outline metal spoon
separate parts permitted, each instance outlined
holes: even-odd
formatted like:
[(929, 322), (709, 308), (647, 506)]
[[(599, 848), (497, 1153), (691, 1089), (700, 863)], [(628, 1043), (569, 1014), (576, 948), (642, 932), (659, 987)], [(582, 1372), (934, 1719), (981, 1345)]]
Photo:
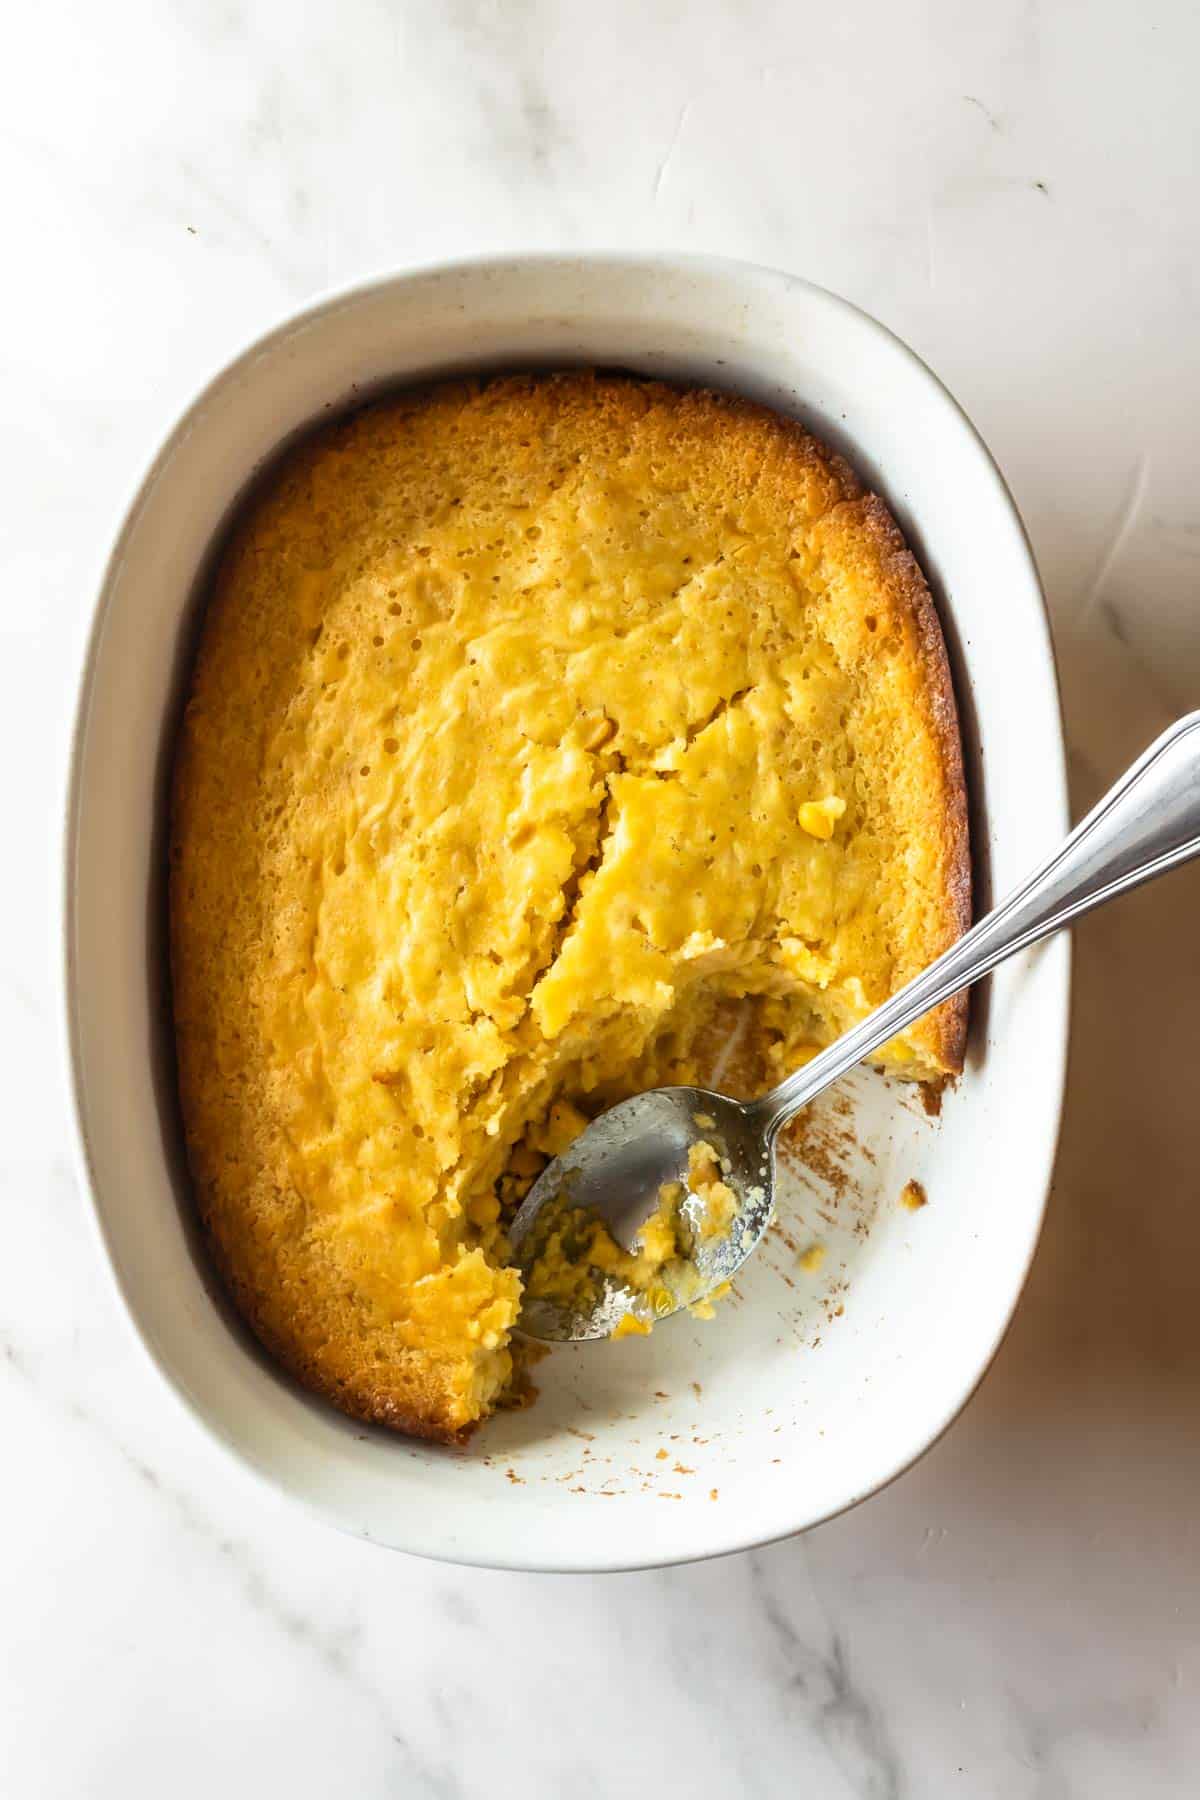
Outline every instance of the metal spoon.
[[(539, 1177), (516, 1214), (509, 1236), (517, 1266), (535, 1253), (530, 1228), (546, 1203), (567, 1193), (570, 1205), (599, 1214), (622, 1247), (632, 1248), (639, 1229), (655, 1209), (662, 1184), (683, 1179), (691, 1144), (710, 1142), (727, 1165), (724, 1178), (738, 1199), (729, 1231), (694, 1245), (695, 1278), (656, 1317), (665, 1317), (731, 1278), (760, 1241), (771, 1218), (774, 1198), (776, 1138), (798, 1111), (862, 1060), (938, 1005), (984, 976), (1003, 960), (1049, 936), (1093, 908), (1200, 853), (1200, 716), (1198, 711), (1175, 723), (1151, 746), (1035, 873), (930, 966), (817, 1057), (762, 1098), (745, 1104), (700, 1087), (663, 1088), (635, 1095), (602, 1114)], [(610, 1290), (588, 1309), (577, 1311), (543, 1300), (527, 1299), (519, 1322), (523, 1332), (550, 1342), (608, 1337), (625, 1312), (646, 1312), (644, 1298)]]

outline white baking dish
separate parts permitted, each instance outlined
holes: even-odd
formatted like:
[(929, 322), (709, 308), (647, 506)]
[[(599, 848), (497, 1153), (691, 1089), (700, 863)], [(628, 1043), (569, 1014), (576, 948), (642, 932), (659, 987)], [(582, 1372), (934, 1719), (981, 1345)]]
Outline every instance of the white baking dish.
[[(296, 1389), (248, 1341), (208, 1277), (182, 1172), (164, 1008), (162, 796), (182, 673), (210, 551), (243, 487), (290, 434), (379, 386), (464, 368), (601, 363), (736, 389), (800, 416), (841, 447), (891, 504), (932, 581), (951, 645), (968, 746), (978, 878), (998, 894), (1046, 852), (1066, 827), (1064, 763), (1052, 653), (1036, 569), (1015, 507), (983, 444), (944, 387), (898, 339), (844, 301), (787, 274), (711, 259), (608, 255), (476, 262), (386, 277), (320, 301), (237, 356), (207, 387), (162, 447), (123, 521), (101, 586), (82, 676), (66, 813), (64, 941), (67, 1027), (80, 1161), (120, 1293), (149, 1355), (194, 1415), (243, 1464), (350, 1532), (428, 1555), (509, 1567), (592, 1570), (657, 1564), (731, 1551), (801, 1529), (863, 1498), (912, 1462), (950, 1422), (986, 1369), (1018, 1298), (1042, 1220), (1059, 1120), (1067, 1037), (1069, 952), (1063, 939), (1001, 970), (975, 1014), (967, 1073), (936, 1124), (922, 1118), (911, 1094), (864, 1075), (853, 1083), (856, 1131), (876, 1160), (845, 1150), (851, 1181), (844, 1193), (796, 1184), (787, 1205), (794, 1237), (754, 1259), (739, 1300), (706, 1325), (676, 1320), (649, 1339), (558, 1351), (541, 1366), (542, 1399), (531, 1411), (494, 1420), (465, 1451), (434, 1449), (355, 1425)], [(798, 1269), (794, 1247), (819, 1238), (829, 1249), (819, 1274)], [(906, 1177), (923, 1181), (931, 1203), (918, 1213), (897, 1204)]]

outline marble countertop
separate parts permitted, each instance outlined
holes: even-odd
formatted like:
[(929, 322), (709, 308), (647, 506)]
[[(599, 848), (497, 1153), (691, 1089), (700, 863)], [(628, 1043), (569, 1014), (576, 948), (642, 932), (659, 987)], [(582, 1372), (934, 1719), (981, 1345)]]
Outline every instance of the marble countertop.
[(113, 516), (167, 422), (227, 351), (325, 285), (391, 264), (514, 247), (669, 246), (734, 254), (806, 273), (883, 317), (930, 361), (972, 414), (1009, 478), (1041, 561), (1059, 643), (1077, 807), (1199, 691), (1200, 129), (1194, 100), (1200, 16), (1185, 0), (846, 4), (369, 0), (303, 9), (280, 0), (43, 0), (7, 21), (0, 188), (6, 235), (0, 533), (5, 874), (0, 900), (5, 1253), (0, 1259), (0, 1789), (13, 1800), (197, 1800), (214, 1792), (423, 1797), (657, 1793), (1114, 1800), (1194, 1793), (1200, 1748), (1200, 1368), (1196, 932), (1200, 869), (1182, 873), (1088, 922), (1078, 934), (1074, 1064), (1054, 1199), (1030, 1285), (1000, 1356), (965, 1415), (913, 1472), (848, 1516), (775, 1549), (669, 1573), (603, 1578), (522, 1577), (437, 1567), (340, 1539), (252, 1487), (212, 1451), (161, 1388), (121, 1320), (68, 1163), (58, 1057), (51, 887), (70, 672)]

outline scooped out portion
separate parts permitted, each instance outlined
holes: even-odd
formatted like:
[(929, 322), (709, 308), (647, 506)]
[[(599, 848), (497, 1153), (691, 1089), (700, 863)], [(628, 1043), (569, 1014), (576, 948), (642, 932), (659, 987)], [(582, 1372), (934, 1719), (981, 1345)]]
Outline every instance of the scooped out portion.
[[(382, 401), (289, 450), (246, 506), (222, 560), (199, 645), (176, 761), (170, 883), (173, 988), (182, 1108), (197, 1197), (217, 1262), (251, 1326), (293, 1374), (351, 1414), (452, 1441), (520, 1388), (510, 1335), (522, 1300), (504, 1225), (538, 1173), (602, 1107), (652, 1084), (705, 1079), (734, 1012), (744, 1020), (740, 1067), (745, 1088), (768, 1086), (860, 1018), (959, 935), (970, 908), (964, 797), (956, 718), (942, 638), (926, 587), (883, 504), (801, 427), (744, 401), (627, 378), (576, 373), (448, 384)], [(901, 1075), (938, 1083), (961, 1067), (965, 1009), (952, 1002), (887, 1047), (879, 1061)]]
[(624, 1250), (599, 1214), (572, 1203), (569, 1190), (547, 1202), (537, 1215), (523, 1262), (525, 1268), (524, 1299), (548, 1303), (567, 1316), (607, 1315), (613, 1319), (612, 1338), (649, 1334), (655, 1322), (684, 1306), (697, 1318), (714, 1317), (714, 1302), (725, 1294), (729, 1284), (709, 1288), (695, 1259), (698, 1247), (730, 1229), (737, 1211), (736, 1195), (724, 1179), (718, 1152), (706, 1141), (691, 1145), (682, 1179), (662, 1184), (654, 1210), (641, 1226), (632, 1249)]

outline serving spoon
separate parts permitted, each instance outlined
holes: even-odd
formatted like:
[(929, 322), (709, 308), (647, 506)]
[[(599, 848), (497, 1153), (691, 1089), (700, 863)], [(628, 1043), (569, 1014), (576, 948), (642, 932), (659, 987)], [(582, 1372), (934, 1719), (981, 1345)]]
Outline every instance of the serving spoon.
[[(1200, 711), (1175, 723), (1145, 752), (1037, 871), (913, 980), (797, 1072), (759, 1099), (744, 1104), (703, 1087), (681, 1086), (656, 1089), (628, 1098), (601, 1114), (543, 1171), (518, 1210), (509, 1232), (514, 1259), (525, 1271), (536, 1258), (540, 1237), (533, 1227), (546, 1204), (559, 1201), (599, 1217), (622, 1248), (633, 1249), (639, 1231), (656, 1209), (663, 1184), (686, 1180), (689, 1148), (701, 1142), (713, 1145), (736, 1203), (731, 1225), (711, 1237), (694, 1231), (687, 1280), (652, 1306), (646, 1297), (612, 1283), (575, 1305), (527, 1296), (519, 1321), (522, 1332), (545, 1341), (576, 1341), (609, 1337), (626, 1314), (654, 1321), (693, 1304), (733, 1277), (763, 1237), (773, 1212), (778, 1134), (799, 1111), (871, 1053), (1016, 953), (1050, 936), (1090, 910), (1200, 853)], [(681, 1210), (695, 1222), (697, 1201), (690, 1193)]]

